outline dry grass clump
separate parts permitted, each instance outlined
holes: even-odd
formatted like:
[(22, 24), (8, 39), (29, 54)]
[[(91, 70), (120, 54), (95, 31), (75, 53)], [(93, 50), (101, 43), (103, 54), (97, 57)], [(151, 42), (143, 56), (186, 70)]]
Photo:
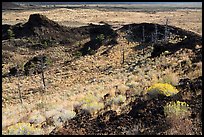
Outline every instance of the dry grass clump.
[[(129, 89), (133, 89), (135, 92), (135, 94), (140, 94), (138, 93), (140, 92), (136, 93), (136, 90), (137, 92), (140, 87), (141, 86), (139, 82), (132, 81), (128, 81), (126, 84), (128, 88), (129, 86)], [(126, 89), (126, 91), (127, 91), (127, 90)]]
[(94, 93), (96, 94), (90, 93), (87, 94), (83, 96), (85, 97), (80, 98), (78, 102), (79, 103), (76, 103), (74, 107), (75, 109), (75, 111), (79, 111), (80, 109), (84, 111), (87, 111), (94, 115), (96, 113), (103, 108), (104, 108), (104, 105), (102, 101), (102, 97), (99, 96), (101, 95)]
[[(2, 128), (4, 129), (9, 126), (12, 125), (13, 125), (20, 122), (23, 119), (27, 119), (28, 116), (26, 115), (29, 115), (29, 111), (27, 109), (29, 104), (24, 103), (24, 105), (20, 104), (17, 104), (17, 105), (4, 108), (2, 108)], [(33, 108), (30, 104), (30, 108), (32, 109)]]
[(126, 99), (126, 97), (122, 95), (118, 95), (118, 96), (112, 99), (112, 102), (117, 105), (120, 105), (124, 103)]
[(195, 63), (195, 66), (194, 71), (192, 71), (186, 75), (191, 79), (194, 79), (200, 76), (202, 76), (202, 62), (201, 61), (197, 63)]
[[(157, 73), (152, 73), (151, 76), (151, 83), (154, 84), (155, 84), (159, 82), (159, 75), (158, 77)], [(150, 74), (149, 73), (149, 75), (150, 75)]]
[(132, 95), (132, 96), (137, 95), (145, 94), (144, 93), (144, 92), (152, 83), (151, 79), (153, 74), (154, 74), (152, 70), (151, 70), (147, 73), (143, 71), (143, 70), (139, 68), (137, 71), (138, 71), (138, 72), (134, 74), (129, 76), (125, 83), (125, 85), (129, 88), (125, 91), (130, 90)]
[(164, 75), (161, 79), (160, 82), (162, 83), (166, 83), (170, 84), (174, 86), (178, 85), (179, 81), (179, 78), (178, 73), (173, 72), (173, 70), (171, 69), (166, 69), (164, 73)]
[(69, 110), (63, 109), (59, 109), (61, 110), (56, 110), (56, 112), (54, 116), (53, 117), (55, 127), (61, 126), (61, 125), (70, 119), (72, 119), (74, 116), (75, 118), (76, 112)]
[(40, 124), (45, 121), (46, 121), (46, 118), (42, 115), (40, 111), (34, 111), (34, 112), (30, 114), (29, 121), (29, 123), (38, 125), (39, 124)]
[(118, 85), (118, 90), (122, 93), (120, 94), (125, 94), (125, 93), (129, 88), (129, 87), (123, 84), (119, 84), (121, 85)]
[(104, 108), (104, 104), (99, 102), (93, 101), (95, 102), (92, 102), (86, 103), (81, 106), (82, 109), (91, 113), (91, 114), (95, 114), (96, 113), (103, 108)]
[(13, 125), (9, 127), (8, 126), (8, 131), (5, 133), (8, 135), (40, 135), (45, 134), (42, 132), (44, 131), (39, 128), (34, 127), (34, 126), (29, 123), (18, 123), (14, 125)]
[(71, 110), (68, 110), (63, 107), (58, 107), (54, 109), (53, 109), (43, 112), (42, 113), (38, 111), (40, 113), (30, 113), (32, 114), (29, 122), (37, 127), (41, 128), (44, 132), (44, 134), (49, 134), (53, 129), (61, 127), (63, 124), (74, 117), (75, 117), (76, 114), (77, 113)]
[[(86, 111), (92, 114), (92, 116), (96, 116), (94, 115), (100, 113), (109, 109), (113, 110), (117, 110), (120, 109), (121, 105), (124, 104), (125, 104), (126, 100), (126, 95), (125, 97), (126, 91), (130, 88), (124, 84), (119, 85), (115, 84), (117, 85), (113, 84), (115, 85), (111, 85), (111, 87), (107, 87), (106, 89), (98, 89), (99, 91), (95, 92), (91, 91), (78, 98), (75, 104), (74, 105), (74, 110), (77, 112), (82, 111)], [(96, 87), (95, 90), (97, 90), (97, 89)]]
[(174, 86), (178, 85), (180, 79), (178, 73), (174, 72), (173, 69), (169, 68), (168, 68), (163, 71), (159, 70), (155, 70), (149, 71), (148, 75), (151, 77), (151, 84), (162, 83), (166, 83), (170, 84)]
[(117, 114), (118, 114), (123, 111), (124, 107), (128, 104), (128, 102), (125, 95), (119, 94), (121, 95), (110, 96), (106, 99), (104, 101), (104, 109), (102, 109), (106, 111), (109, 110), (113, 110), (117, 112)]
[(80, 102), (83, 104), (90, 103), (96, 101), (100, 101), (100, 97), (98, 96), (96, 95), (98, 94), (87, 93), (89, 94), (86, 94), (84, 98), (81, 98)]

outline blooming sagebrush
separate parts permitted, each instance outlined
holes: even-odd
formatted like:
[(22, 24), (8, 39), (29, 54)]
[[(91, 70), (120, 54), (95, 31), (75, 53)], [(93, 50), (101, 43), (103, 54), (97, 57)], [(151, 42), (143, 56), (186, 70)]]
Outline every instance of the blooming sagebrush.
[(147, 93), (151, 96), (154, 97), (152, 96), (157, 96), (158, 94), (162, 94), (166, 96), (171, 96), (177, 94), (179, 91), (173, 86), (169, 84), (165, 83), (166, 84), (160, 83), (158, 83), (151, 86), (151, 87), (147, 89)]
[(180, 117), (187, 116), (188, 113), (189, 115), (190, 109), (189, 105), (185, 102), (175, 101), (177, 102), (172, 101), (174, 102), (171, 102), (165, 105), (164, 108), (164, 112), (166, 116), (175, 116), (175, 115)]
[(18, 123), (15, 125), (13, 125), (9, 127), (8, 126), (8, 130), (7, 134), (10, 135), (41, 135), (43, 134), (43, 130), (39, 128), (36, 128), (29, 123)]

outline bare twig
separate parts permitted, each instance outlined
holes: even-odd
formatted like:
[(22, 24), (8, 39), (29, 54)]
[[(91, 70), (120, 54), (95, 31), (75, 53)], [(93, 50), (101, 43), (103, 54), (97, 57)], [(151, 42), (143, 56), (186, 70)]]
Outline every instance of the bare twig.
[(124, 56), (125, 53), (123, 44), (122, 46), (121, 44), (122, 48), (122, 63), (120, 64), (124, 64), (125, 58), (125, 54)]
[[(22, 105), (23, 103), (22, 96), (20, 87), (20, 83), (19, 72), (17, 72), (18, 85), (17, 83), (19, 94), (19, 98)], [(17, 67), (18, 69), (18, 64)]]
[(169, 35), (169, 31), (167, 26), (168, 24), (168, 19), (166, 19), (165, 30), (165, 32), (164, 36), (165, 34), (164, 41), (166, 43), (167, 43)]
[(46, 89), (45, 80), (44, 71), (44, 67), (45, 67), (43, 62), (43, 58), (41, 58), (41, 67), (42, 77), (43, 87), (45, 91)]
[(157, 37), (158, 33), (158, 29), (156, 23), (155, 25), (155, 40), (154, 38), (156, 44), (158, 40), (158, 35)]
[(142, 42), (145, 42), (145, 36), (144, 29), (144, 25), (143, 27), (143, 32), (142, 30), (143, 35), (143, 39)]

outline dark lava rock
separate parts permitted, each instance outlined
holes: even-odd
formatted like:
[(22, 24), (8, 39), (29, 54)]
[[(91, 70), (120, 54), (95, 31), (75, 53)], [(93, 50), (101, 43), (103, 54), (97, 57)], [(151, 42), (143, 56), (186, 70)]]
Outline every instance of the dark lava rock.
[(155, 44), (152, 52), (151, 55), (152, 58), (159, 56), (161, 53), (165, 51), (164, 45), (163, 47), (160, 43), (160, 46), (159, 44)]
[(48, 64), (47, 63), (48, 58), (46, 56), (40, 55), (42, 56), (36, 56), (34, 57), (30, 60), (24, 65), (24, 71), (25, 75), (33, 74), (37, 74), (42, 73), (42, 67), (44, 67)]
[(31, 48), (37, 50), (41, 50), (46, 48), (49, 47), (45, 45), (40, 43), (36, 43), (38, 44), (31, 45)]
[(13, 31), (15, 34), (16, 38), (28, 37), (32, 37), (36, 38), (39, 37), (39, 39), (45, 39), (49, 40), (51, 38), (49, 37), (56, 39), (60, 37), (64, 37), (61, 33), (66, 31), (67, 28), (61, 26), (57, 23), (49, 19), (45, 16), (40, 14), (31, 14), (29, 18), (28, 22), (24, 23), (26, 24), (20, 24), (22, 25), (17, 24), (14, 26), (13, 27)]
[(9, 74), (10, 76), (14, 76), (17, 75), (18, 71), (18, 68), (17, 67), (13, 67), (9, 69)]
[[(30, 47), (36, 49), (40, 49), (42, 48), (60, 44), (63, 45), (68, 45), (72, 44), (72, 46), (68, 47), (73, 50), (80, 50), (83, 55), (90, 54), (94, 54), (95, 51), (102, 45), (115, 45), (117, 42), (116, 37), (117, 39), (117, 33), (112, 29), (110, 25), (107, 24), (103, 25), (92, 25), (75, 28), (72, 28), (64, 26), (59, 25), (58, 23), (49, 19), (45, 16), (40, 14), (31, 14), (28, 21), (25, 24), (19, 23), (13, 26), (9, 25), (2, 25), (2, 39), (4, 40), (9, 39), (9, 34), (8, 30), (13, 33), (13, 34), (17, 40), (17, 38), (22, 39), (22, 38), (26, 39), (29, 39), (30, 43), (32, 43), (32, 45), (27, 47)], [(83, 45), (81, 46), (76, 45), (78, 44), (73, 45), (73, 44), (88, 38), (92, 39), (91, 40)]]
[[(132, 40), (136, 42), (145, 43), (151, 45), (153, 45), (154, 49), (151, 57), (153, 58), (159, 56), (162, 52), (167, 51), (168, 51), (172, 54), (179, 50), (183, 48), (191, 49), (195, 49), (196, 45), (202, 45), (202, 36), (199, 35), (193, 32), (184, 30), (180, 28), (173, 26), (166, 25), (168, 26), (158, 24), (150, 23), (142, 23), (138, 24), (131, 24), (125, 25), (121, 28), (118, 30), (130, 35), (131, 39)], [(171, 43), (170, 41), (165, 41), (165, 32), (167, 26), (170, 35), (173, 36), (180, 38), (182, 40), (175, 43)], [(143, 29), (144, 27), (144, 31), (145, 41), (141, 41), (143, 40)], [(157, 40), (155, 37), (156, 29), (157, 27)], [(197, 60), (201, 58), (199, 55), (195, 60)]]
[[(141, 42), (143, 39), (143, 29), (144, 27), (145, 43), (152, 43), (152, 35), (155, 34), (155, 28), (157, 28), (157, 40), (161, 40), (164, 39), (165, 29), (166, 29), (166, 25), (163, 25), (151, 23), (138, 23), (140, 24), (133, 23), (135, 24), (131, 24), (125, 25), (121, 28), (118, 30), (126, 33), (130, 32), (133, 40), (134, 38), (134, 41)], [(171, 26), (167, 25), (168, 30), (170, 34), (174, 35), (178, 36), (177, 35), (181, 38), (183, 38), (187, 37), (188, 38), (186, 39), (190, 39), (191, 43), (188, 44), (188, 45), (192, 43), (199, 42), (199, 43), (202, 41), (202, 37), (199, 35), (193, 32), (184, 30), (180, 28), (173, 26)], [(187, 42), (189, 40), (185, 41)]]
[(60, 27), (59, 24), (49, 19), (45, 16), (40, 14), (31, 14), (27, 23), (26, 24), (26, 25), (34, 27), (38, 27), (42, 26), (47, 27)]
[(11, 25), (5, 24), (3, 24), (2, 27), (2, 40), (9, 39), (8, 30), (11, 29)]
[(117, 34), (111, 27), (111, 26), (107, 24), (105, 25), (90, 25), (89, 34), (90, 34), (90, 38), (91, 40), (89, 42), (85, 43), (85, 44), (81, 50), (80, 48), (80, 52), (84, 55), (89, 54), (94, 54), (93, 51), (97, 51), (97, 49), (98, 49), (103, 45), (107, 46), (108, 45), (113, 45), (117, 44), (117, 40), (116, 40), (118, 35)]
[(75, 28), (71, 28), (64, 26), (59, 25), (58, 23), (49, 19), (45, 16), (40, 14), (31, 14), (28, 21), (25, 24), (19, 23), (13, 26), (9, 25), (2, 25), (2, 39), (4, 40), (9, 39), (8, 29), (10, 29), (13, 33), (16, 39), (17, 38), (29, 38), (35, 43), (41, 43), (41, 41), (50, 41), (55, 42), (48, 45), (50, 45), (62, 42), (65, 44), (69, 44), (84, 39), (82, 38), (87, 38), (89, 37), (88, 32), (89, 34), (89, 29), (87, 26), (83, 27)]

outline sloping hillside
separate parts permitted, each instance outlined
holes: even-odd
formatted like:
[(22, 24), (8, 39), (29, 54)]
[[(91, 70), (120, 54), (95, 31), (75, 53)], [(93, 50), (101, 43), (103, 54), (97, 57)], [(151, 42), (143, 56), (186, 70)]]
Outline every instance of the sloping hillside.
[(12, 2), (2, 2), (2, 10), (16, 9), (21, 9), (22, 7)]
[[(43, 131), (35, 134), (84, 135), (84, 134), (103, 135), (112, 134), (119, 135), (145, 135), (194, 134), (198, 135), (202, 134), (202, 66), (202, 36), (173, 26), (148, 23), (129, 24), (121, 26), (117, 29), (106, 23), (99, 25), (90, 24), (89, 26), (74, 28), (62, 26), (42, 15), (33, 13), (25, 24), (7, 25), (2, 25), (2, 91), (2, 126), (5, 134), (12, 134), (8, 132), (8, 127), (20, 122), (32, 124), (35, 128)], [(174, 108), (168, 109), (168, 103), (173, 102), (182, 102), (183, 107), (178, 106), (181, 112)], [(162, 87), (153, 88), (155, 84)], [(180, 113), (183, 115), (177, 115), (177, 111)]]

